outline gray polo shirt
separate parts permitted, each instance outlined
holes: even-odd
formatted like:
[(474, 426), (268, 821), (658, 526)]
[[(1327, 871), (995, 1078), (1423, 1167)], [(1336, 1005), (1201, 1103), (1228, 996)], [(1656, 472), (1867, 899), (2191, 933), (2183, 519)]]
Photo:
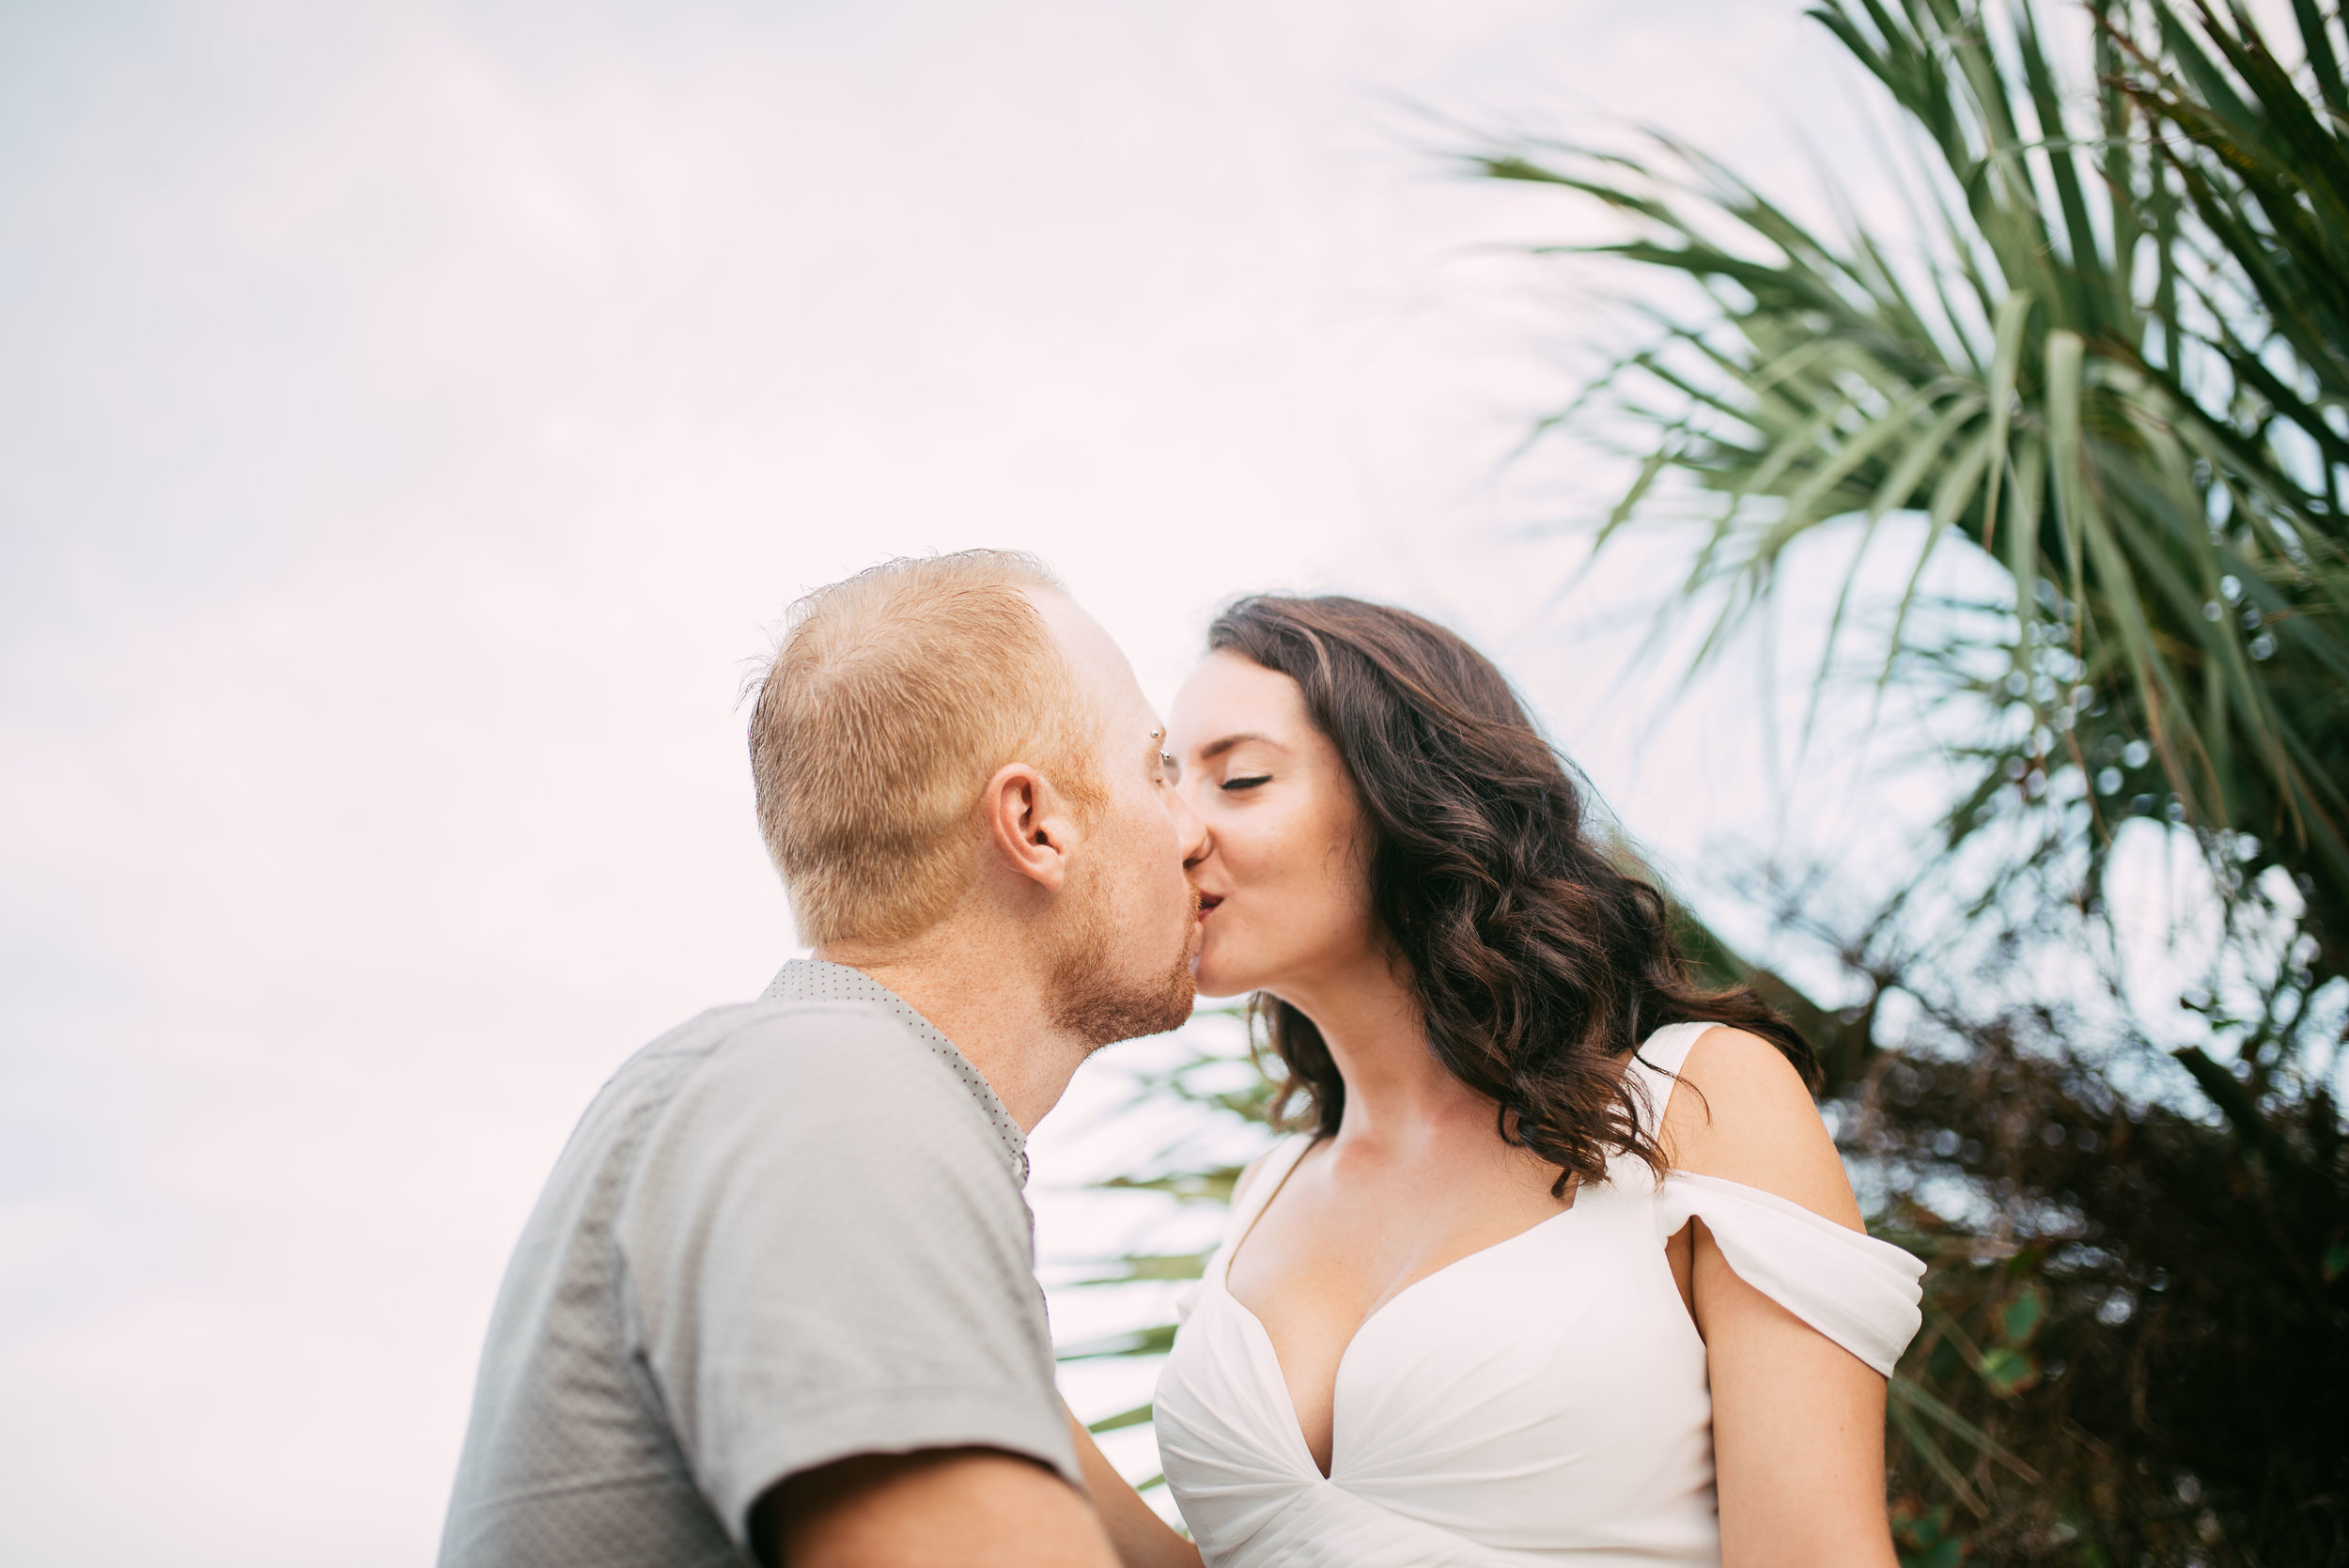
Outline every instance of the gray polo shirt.
[(1034, 1277), (1022, 1133), (981, 1076), (947, 1039), (894, 994), (852, 969), (803, 960), (787, 964), (760, 1001), (707, 1012), (630, 1057), (584, 1112), (524, 1229), (496, 1301), (441, 1551), (442, 1568), (645, 1568), (743, 1562), (749, 1511), (765, 1491), (789, 1475), (849, 1455), (979, 1444), (1035, 1457), (1075, 1482), (1079, 1474), (1058, 1401), (1043, 1298)]

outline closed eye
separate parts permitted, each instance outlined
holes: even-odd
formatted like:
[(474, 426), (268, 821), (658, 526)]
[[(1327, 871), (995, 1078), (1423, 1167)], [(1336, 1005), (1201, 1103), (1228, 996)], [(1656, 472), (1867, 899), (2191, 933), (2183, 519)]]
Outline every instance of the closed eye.
[(1221, 787), (1223, 791), (1230, 792), (1250, 789), (1269, 782), (1270, 775), (1257, 775), (1228, 779), (1221, 784)]

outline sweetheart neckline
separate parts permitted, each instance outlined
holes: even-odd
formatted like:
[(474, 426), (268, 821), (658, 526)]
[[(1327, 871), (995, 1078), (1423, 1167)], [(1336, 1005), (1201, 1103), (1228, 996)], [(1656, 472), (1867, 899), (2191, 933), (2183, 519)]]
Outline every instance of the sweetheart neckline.
[(1281, 1405), (1288, 1412), (1287, 1431), (1295, 1439), (1310, 1471), (1324, 1483), (1333, 1483), (1337, 1465), (1336, 1394), (1347, 1363), (1371, 1326), (1414, 1292), (1473, 1261), (1487, 1256), (1548, 1229), (1580, 1212), (1590, 1192), (1580, 1191), (1572, 1205), (1506, 1237), (1465, 1254), (1411, 1281), (1378, 1305), (1359, 1323), (1339, 1356), (1331, 1376), (1331, 1446), (1330, 1468), (1325, 1473), (1313, 1454), (1268, 1330), (1255, 1312), (1232, 1293), (1228, 1284), (1228, 1254), (1212, 1280), (1217, 1292), (1243, 1316), (1270, 1356)]

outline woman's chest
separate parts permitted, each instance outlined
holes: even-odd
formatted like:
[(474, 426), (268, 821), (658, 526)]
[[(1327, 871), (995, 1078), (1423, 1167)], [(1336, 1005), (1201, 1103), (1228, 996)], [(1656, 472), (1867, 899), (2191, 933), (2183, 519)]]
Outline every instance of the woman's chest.
[(1284, 1475), (1307, 1490), (1321, 1483), (1306, 1461), (1348, 1493), (1496, 1546), (1605, 1542), (1668, 1518), (1674, 1532), (1702, 1534), (1710, 1513), (1710, 1409), (1703, 1353), (1644, 1216), (1585, 1195), (1572, 1211), (1413, 1282), (1366, 1319), (1327, 1371), (1326, 1434), (1315, 1444), (1314, 1412), (1299, 1407), (1265, 1326), (1211, 1274), (1206, 1297), (1178, 1340), (1160, 1387), (1161, 1444), (1179, 1494), (1195, 1493), (1209, 1471), (1237, 1485)]
[(1332, 1434), (1359, 1460), (1406, 1434), (1446, 1432), (1463, 1451), (1533, 1439), (1557, 1456), (1580, 1450), (1595, 1433), (1626, 1434), (1638, 1423), (1628, 1412), (1659, 1402), (1665, 1426), (1709, 1421), (1703, 1344), (1685, 1309), (1663, 1250), (1640, 1218), (1592, 1196), (1576, 1208), (1428, 1274), (1397, 1293), (1361, 1323), (1330, 1371)]
[(1281, 1350), (1283, 1365), (1305, 1365), (1324, 1355), (1332, 1362), (1365, 1321), (1418, 1281), (1551, 1220), (1572, 1205), (1548, 1191), (1548, 1171), (1488, 1163), (1480, 1169), (1457, 1160), (1424, 1172), (1339, 1170), (1339, 1159), (1316, 1149), (1289, 1172), (1227, 1256), (1225, 1284), (1255, 1314)]
[(1448, 1268), (1515, 1239), (1561, 1216), (1565, 1207), (1544, 1188), (1503, 1172), (1452, 1172), (1434, 1181), (1333, 1179), (1325, 1168), (1294, 1172), (1228, 1260), (1224, 1287), (1254, 1318), (1271, 1347), (1306, 1446), (1325, 1475), (1330, 1469), (1335, 1381), (1354, 1340), (1392, 1301)]

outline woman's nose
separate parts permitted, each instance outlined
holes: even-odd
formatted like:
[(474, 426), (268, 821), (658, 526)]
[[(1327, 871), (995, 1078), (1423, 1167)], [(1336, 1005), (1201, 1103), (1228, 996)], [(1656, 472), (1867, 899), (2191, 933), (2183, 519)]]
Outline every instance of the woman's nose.
[(1206, 857), (1209, 845), (1208, 836), (1203, 821), (1190, 805), (1185, 791), (1178, 788), (1167, 791), (1170, 814), (1174, 823), (1183, 864), (1188, 868)]

